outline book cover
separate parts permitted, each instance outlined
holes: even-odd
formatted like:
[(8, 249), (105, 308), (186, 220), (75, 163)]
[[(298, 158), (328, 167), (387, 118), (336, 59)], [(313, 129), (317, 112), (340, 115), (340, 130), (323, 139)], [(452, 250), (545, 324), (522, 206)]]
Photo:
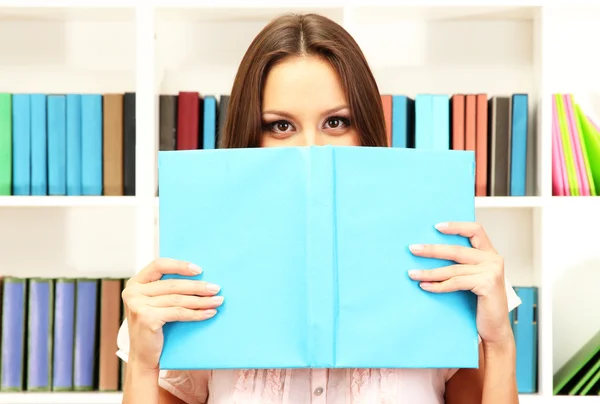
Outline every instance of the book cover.
[[(195, 278), (218, 284), (225, 299), (216, 316), (207, 321), (167, 323), (164, 327), (164, 345), (160, 361), (161, 369), (188, 369), (346, 367), (393, 368), (461, 368), (478, 366), (478, 338), (475, 321), (476, 297), (470, 292), (435, 294), (424, 291), (407, 276), (408, 270), (441, 267), (451, 262), (412, 256), (408, 245), (427, 242), (468, 246), (467, 238), (440, 234), (433, 225), (446, 221), (474, 221), (474, 153), (469, 151), (444, 151), (392, 148), (325, 146), (173, 151), (159, 152), (160, 220), (160, 255), (199, 264), (205, 272)], [(180, 278), (166, 274), (164, 278)]]

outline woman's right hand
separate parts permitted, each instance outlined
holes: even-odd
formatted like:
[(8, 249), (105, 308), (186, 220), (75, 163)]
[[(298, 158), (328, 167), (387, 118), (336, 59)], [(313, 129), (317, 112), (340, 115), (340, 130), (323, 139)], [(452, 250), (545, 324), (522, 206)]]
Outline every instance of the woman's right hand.
[(169, 259), (161, 258), (152, 262), (128, 281), (122, 295), (128, 326), (130, 346), (128, 363), (133, 363), (142, 369), (153, 370), (158, 370), (160, 356), (163, 344), (163, 337), (162, 328), (165, 323), (176, 321), (201, 321), (213, 317), (216, 313), (216, 308), (222, 304), (223, 298), (215, 295), (219, 292), (219, 287), (203, 281), (188, 279), (172, 279), (160, 280), (164, 274), (177, 274), (185, 276), (194, 276), (200, 273), (201, 269), (195, 265), (185, 262)]

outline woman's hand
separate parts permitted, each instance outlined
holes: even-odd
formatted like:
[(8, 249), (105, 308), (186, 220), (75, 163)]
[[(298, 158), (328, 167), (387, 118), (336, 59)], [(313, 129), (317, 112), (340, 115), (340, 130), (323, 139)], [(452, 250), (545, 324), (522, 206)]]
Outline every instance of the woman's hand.
[(201, 272), (200, 268), (190, 263), (168, 259), (157, 259), (150, 264), (128, 281), (122, 294), (128, 325), (130, 344), (129, 363), (134, 363), (142, 369), (157, 370), (163, 343), (162, 327), (166, 322), (183, 321), (201, 321), (213, 317), (216, 313), (216, 308), (222, 304), (223, 298), (215, 295), (219, 292), (219, 287), (203, 281), (187, 279), (171, 279), (161, 280), (162, 274), (177, 274), (185, 276), (192, 276), (197, 275)]
[(513, 337), (508, 316), (508, 307), (505, 283), (503, 258), (496, 252), (482, 226), (477, 223), (469, 223), (456, 222), (439, 224), (435, 227), (442, 233), (464, 236), (470, 239), (471, 247), (447, 245), (416, 245), (410, 246), (411, 252), (416, 256), (450, 260), (458, 264), (429, 270), (409, 271), (409, 276), (414, 280), (420, 281), (421, 288), (427, 291), (435, 293), (451, 292), (461, 290), (470, 290), (478, 296), (477, 315), (477, 326), (480, 337), (488, 345), (501, 345)]

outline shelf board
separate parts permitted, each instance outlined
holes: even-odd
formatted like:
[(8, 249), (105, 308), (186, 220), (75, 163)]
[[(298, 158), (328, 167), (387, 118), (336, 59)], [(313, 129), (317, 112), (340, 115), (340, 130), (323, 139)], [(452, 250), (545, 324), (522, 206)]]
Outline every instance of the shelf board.
[(5, 393), (0, 393), (0, 404), (63, 404), (116, 404), (122, 402), (122, 393), (118, 392), (113, 393), (95, 392), (39, 392), (31, 393), (29, 392)]
[(138, 198), (131, 196), (2, 196), (0, 199), (0, 207), (61, 207), (65, 208), (72, 207), (135, 207), (139, 203)]
[(476, 197), (476, 208), (532, 208), (541, 207), (543, 204), (543, 198), (536, 196), (514, 197), (509, 196), (507, 197)]
[[(0, 196), (0, 207), (61, 207), (65, 208), (72, 207), (134, 207), (145, 205), (141, 198), (132, 196)], [(544, 206), (569, 208), (576, 207), (600, 207), (600, 197), (542, 197), (536, 196), (514, 197), (476, 197), (476, 209), (501, 209), (540, 208)], [(159, 197), (150, 198), (156, 207), (159, 203)]]

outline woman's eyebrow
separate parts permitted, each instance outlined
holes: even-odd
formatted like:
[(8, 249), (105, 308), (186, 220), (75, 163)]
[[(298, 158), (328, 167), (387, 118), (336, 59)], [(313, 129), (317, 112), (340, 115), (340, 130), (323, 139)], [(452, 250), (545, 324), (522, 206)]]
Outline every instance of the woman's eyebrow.
[[(285, 111), (280, 110), (276, 110), (270, 109), (272, 110), (267, 110), (263, 111), (263, 115), (270, 114), (278, 115), (283, 117), (292, 118), (294, 114), (291, 114)], [(348, 105), (342, 105), (334, 108), (329, 109), (323, 112), (323, 115), (329, 115), (340, 111), (344, 109), (349, 109)]]

